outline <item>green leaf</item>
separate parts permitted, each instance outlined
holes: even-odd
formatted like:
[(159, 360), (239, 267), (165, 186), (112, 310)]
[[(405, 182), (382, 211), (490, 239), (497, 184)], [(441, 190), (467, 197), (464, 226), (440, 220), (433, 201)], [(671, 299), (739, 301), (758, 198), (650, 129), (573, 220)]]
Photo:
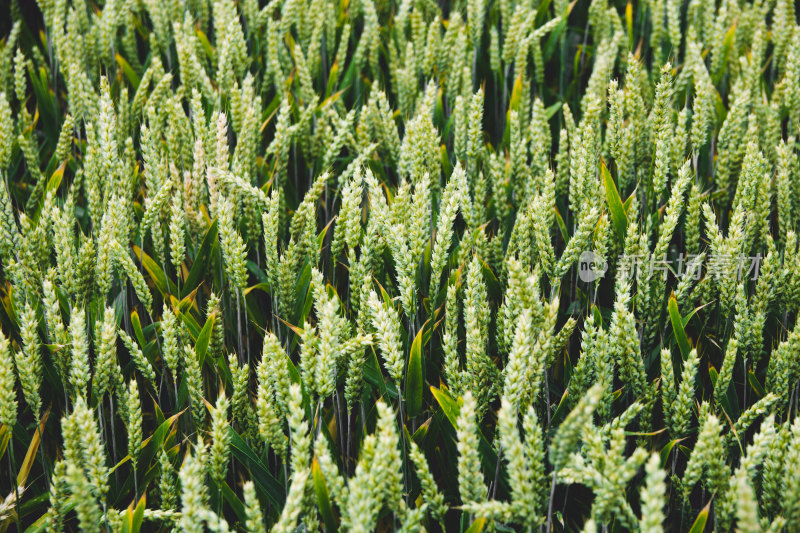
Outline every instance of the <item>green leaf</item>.
[(356, 62), (352, 60), (349, 62), (340, 86), (344, 88), (343, 91), (352, 91), (357, 84), (353, 82), (353, 78), (359, 76), (356, 70)]
[(127, 509), (123, 518), (122, 519), (122, 527), (120, 531), (122, 533), (131, 533), (133, 526), (133, 503), (127, 508)]
[(453, 427), (457, 428), (457, 419), (460, 412), (460, 407), (455, 399), (450, 394), (448, 390), (443, 388), (438, 388), (431, 386), (430, 388), (431, 392)]
[(364, 367), (364, 378), (367, 383), (378, 389), (381, 395), (387, 395), (392, 398), (399, 398), (399, 393), (392, 380), (387, 382), (381, 370), (374, 348), (369, 351), (371, 357), (367, 357)]
[(626, 28), (628, 40), (628, 50), (633, 52), (634, 45), (633, 22), (633, 7), (631, 1), (629, 0), (626, 6), (625, 14)]
[[(66, 163), (62, 163), (59, 167), (56, 168), (48, 179), (44, 183), (44, 177), (36, 186), (36, 190), (44, 189), (43, 193), (39, 195), (38, 203), (34, 206), (32, 206), (35, 210), (29, 211), (32, 222), (37, 222), (44, 206), (45, 200), (50, 193), (55, 193), (60, 186), (63, 176)], [(35, 197), (36, 192), (31, 194), (31, 200)]]
[[(431, 386), (430, 389), (446, 416), (453, 428), (457, 428), (457, 421), (460, 411), (460, 407), (457, 400), (453, 398), (447, 389), (442, 388), (438, 388)], [(479, 451), (481, 458), (482, 466), (484, 471), (494, 471), (497, 464), (497, 455), (494, 449), (485, 436), (482, 431), (478, 430), (479, 440)], [(508, 485), (505, 476), (500, 476), (498, 483), (498, 496), (508, 492)]]
[(239, 520), (243, 522), (246, 518), (244, 506), (242, 502), (230, 487), (227, 482), (223, 482), (220, 488), (224, 500), (233, 510)]
[(518, 110), (522, 96), (522, 77), (518, 76), (515, 80), (513, 87), (509, 106), (509, 110)]
[(141, 323), (137, 310), (131, 311), (130, 317), (132, 328), (136, 337), (136, 339), (142, 347), (147, 345), (145, 340)]
[(59, 133), (58, 122), (56, 118), (56, 104), (55, 95), (49, 86), (48, 74), (42, 65), (37, 70), (33, 65), (29, 65), (28, 70), (29, 79), (36, 99), (37, 104), (34, 118), (34, 122), (37, 122), (41, 112), (41, 121), (42, 129), (46, 136), (53, 141), (56, 139)]
[(328, 531), (337, 531), (337, 524), (331, 507), (329, 495), (326, 483), (317, 458), (315, 457), (312, 464), (312, 478), (314, 490), (317, 497), (318, 507), (325, 523), (325, 526)]
[(174, 415), (160, 424), (156, 431), (142, 443), (142, 450), (139, 457), (139, 465), (149, 465), (158, 452), (162, 447), (168, 436), (175, 431), (175, 424), (177, 420), (185, 410)]
[(131, 533), (137, 533), (140, 531), (142, 524), (144, 520), (144, 513), (146, 505), (146, 496), (142, 495), (137, 504), (134, 512), (132, 517), (131, 528)]
[(135, 91), (138, 87), (140, 83), (140, 78), (129, 64), (124, 57), (117, 53), (115, 56), (117, 62), (121, 68), (131, 87)]
[(213, 313), (208, 316), (204, 325), (197, 338), (195, 346), (196, 355), (198, 359), (201, 369), (203, 366), (213, 330), (215, 320), (215, 316)]
[(448, 154), (446, 145), (442, 144), (440, 147), (440, 157), (442, 168), (444, 175), (450, 175), (452, 172), (452, 166)]
[(2, 458), (5, 453), (7, 449), (8, 444), (10, 440), (12, 431), (7, 425), (3, 424), (0, 428), (0, 458)]
[(535, 19), (535, 27), (541, 26), (545, 22), (545, 18), (548, 18), (550, 12), (549, 7), (551, 3), (551, 0), (544, 0), (539, 3), (536, 14)]
[(482, 259), (478, 257), (479, 263), (480, 261), (483, 276), (486, 283), (487, 293), (490, 299), (494, 299), (498, 300), (502, 299), (503, 293), (503, 289), (501, 284), (488, 264)]
[(563, 242), (568, 242), (569, 240), (568, 232), (563, 218), (557, 206), (553, 206), (554, 216), (560, 232), (561, 234), (561, 238), (565, 241)]
[(684, 457), (688, 458), (691, 454), (692, 450), (685, 446), (681, 444), (677, 444), (678, 448), (684, 456)]
[(720, 63), (721, 67), (718, 72), (714, 74), (713, 81), (714, 86), (718, 86), (727, 69), (729, 55), (734, 43), (735, 35), (737, 27), (737, 22), (734, 22), (727, 31), (724, 38), (722, 47), (718, 53), (715, 49), (715, 55), (718, 54), (725, 59)]
[(560, 110), (562, 106), (562, 102), (557, 102), (545, 108), (545, 116), (547, 120), (549, 120)]
[(711, 501), (709, 501), (697, 517), (688, 533), (702, 533), (704, 530), (708, 519)]
[(678, 308), (677, 301), (673, 292), (669, 298), (668, 307), (669, 314), (672, 327), (676, 340), (681, 352), (682, 358), (685, 361), (688, 357), (691, 351), (691, 346), (685, 331), (683, 322)]
[(231, 439), (231, 451), (234, 456), (250, 474), (255, 485), (258, 490), (272, 501), (272, 503), (278, 507), (282, 507), (285, 500), (285, 494), (283, 485), (274, 478), (267, 468), (244, 440), (231, 428), (229, 428)]
[(567, 388), (564, 392), (554, 413), (552, 419), (551, 423), (554, 427), (557, 422), (559, 422), (564, 418), (565, 418), (569, 409), (569, 403), (567, 400), (569, 396), (569, 389)]
[(543, 48), (543, 59), (548, 62), (553, 56), (561, 42), (567, 27), (567, 19), (572, 6), (576, 2), (574, 1), (568, 5), (563, 16), (562, 16), (560, 21), (555, 28), (551, 31)]
[(486, 522), (486, 518), (477, 518), (471, 525), (467, 530), (466, 533), (480, 533), (484, 529)]
[(627, 217), (616, 186), (613, 179), (604, 162), (601, 161), (601, 171), (603, 178), (607, 202), (611, 219), (620, 242), (624, 242), (627, 229)]
[(338, 61), (335, 61), (331, 67), (329, 74), (326, 88), (325, 97), (326, 98), (331, 95), (333, 90), (336, 86), (338, 79), (340, 71)]
[(201, 331), (201, 327), (197, 322), (194, 317), (187, 313), (179, 312), (177, 315), (178, 317), (186, 326), (192, 340), (196, 342), (197, 338)]
[(182, 296), (188, 295), (198, 287), (202, 275), (209, 265), (208, 258), (211, 252), (213, 245), (217, 242), (218, 232), (218, 228), (216, 218), (206, 232), (195, 257), (191, 268), (182, 288)]
[(46, 197), (51, 193), (55, 193), (58, 189), (62, 181), (66, 164), (66, 162), (64, 162), (55, 170), (49, 179), (46, 187), (45, 196)]
[(154, 284), (164, 298), (165, 297), (170, 294), (169, 287), (166, 276), (162, 268), (147, 254), (136, 245), (133, 245), (134, 254), (139, 260), (142, 265), (149, 275)]
[(748, 370), (748, 380), (751, 386), (757, 394), (759, 399), (766, 395), (766, 391), (760, 383), (752, 370)]
[(405, 398), (407, 405), (407, 410), (408, 416), (413, 418), (418, 415), (422, 407), (423, 391), (422, 352), (422, 339), (424, 328), (423, 326), (415, 337), (410, 350), (406, 380)]
[(263, 292), (266, 294), (271, 296), (271, 288), (267, 282), (261, 282), (249, 287), (244, 290), (243, 294), (246, 296), (253, 291), (258, 290)]
[(304, 264), (296, 283), (295, 290), (295, 298), (293, 316), (295, 320), (294, 324), (302, 324), (301, 319), (307, 317), (307, 314), (313, 300), (313, 295), (310, 289), (311, 279), (311, 265), (307, 260)]
[(631, 193), (631, 195), (624, 201), (623, 206), (625, 210), (626, 213), (630, 207), (635, 196), (636, 192), (635, 191)]
[[(433, 417), (431, 417), (422, 424), (420, 426), (410, 437), (413, 441), (419, 445), (421, 445), (428, 433)], [(404, 429), (407, 433), (407, 430), (404, 425)]]
[(27, 452), (19, 468), (17, 475), (17, 486), (26, 486), (28, 477), (36, 459), (36, 454), (39, 448), (40, 438), (44, 433), (45, 425), (50, 413), (49, 409), (43, 413), (38, 425), (38, 431), (34, 431), (29, 443)]
[[(172, 295), (171, 300), (180, 313), (187, 313), (195, 304), (196, 295), (198, 290), (197, 288), (190, 293), (191, 294), (185, 295), (180, 301)], [(199, 326), (198, 329), (199, 332)]]
[(660, 452), (660, 462), (661, 468), (665, 468), (671, 452), (675, 445), (685, 439), (673, 439), (663, 447)]
[(209, 58), (213, 57), (214, 53), (214, 49), (211, 44), (207, 36), (204, 31), (202, 31), (199, 27), (195, 27), (195, 32), (202, 46), (206, 53)]
[(328, 231), (332, 225), (335, 219), (331, 219), (328, 223), (317, 236), (317, 251), (321, 251), (324, 243), (325, 237)]
[(287, 366), (292, 383), (299, 384), (301, 383), (301, 377), (299, 372), (289, 356), (289, 354), (284, 352), (285, 361)]

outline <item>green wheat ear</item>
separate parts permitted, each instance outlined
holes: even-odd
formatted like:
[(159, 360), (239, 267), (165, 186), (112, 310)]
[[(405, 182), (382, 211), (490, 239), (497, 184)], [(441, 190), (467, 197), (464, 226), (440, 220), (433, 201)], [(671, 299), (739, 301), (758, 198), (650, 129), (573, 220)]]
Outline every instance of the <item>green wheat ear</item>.
[(8, 339), (0, 331), (0, 413), (2, 413), (2, 423), (8, 427), (13, 427), (16, 422), (18, 405), (14, 388), (15, 383), (14, 370), (14, 363), (10, 349), (10, 344)]

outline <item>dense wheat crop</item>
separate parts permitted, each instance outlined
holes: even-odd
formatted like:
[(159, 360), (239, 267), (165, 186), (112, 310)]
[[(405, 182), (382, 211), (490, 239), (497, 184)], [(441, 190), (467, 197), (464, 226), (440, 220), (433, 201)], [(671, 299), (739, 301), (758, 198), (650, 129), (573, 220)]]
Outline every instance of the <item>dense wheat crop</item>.
[(0, 532), (276, 531), (693, 531), (800, 531), (800, 160), (800, 33), (793, 0), (466, 0), (6, 0), (0, 14)]

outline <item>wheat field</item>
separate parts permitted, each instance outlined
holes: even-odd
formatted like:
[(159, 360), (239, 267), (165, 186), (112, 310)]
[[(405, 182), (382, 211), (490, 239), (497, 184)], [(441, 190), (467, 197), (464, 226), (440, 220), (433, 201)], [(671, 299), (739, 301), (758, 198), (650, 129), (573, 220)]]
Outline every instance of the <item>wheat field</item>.
[(793, 0), (6, 0), (0, 14), (0, 532), (203, 532), (380, 531), (526, 532), (800, 531), (800, 160), (800, 30)]

